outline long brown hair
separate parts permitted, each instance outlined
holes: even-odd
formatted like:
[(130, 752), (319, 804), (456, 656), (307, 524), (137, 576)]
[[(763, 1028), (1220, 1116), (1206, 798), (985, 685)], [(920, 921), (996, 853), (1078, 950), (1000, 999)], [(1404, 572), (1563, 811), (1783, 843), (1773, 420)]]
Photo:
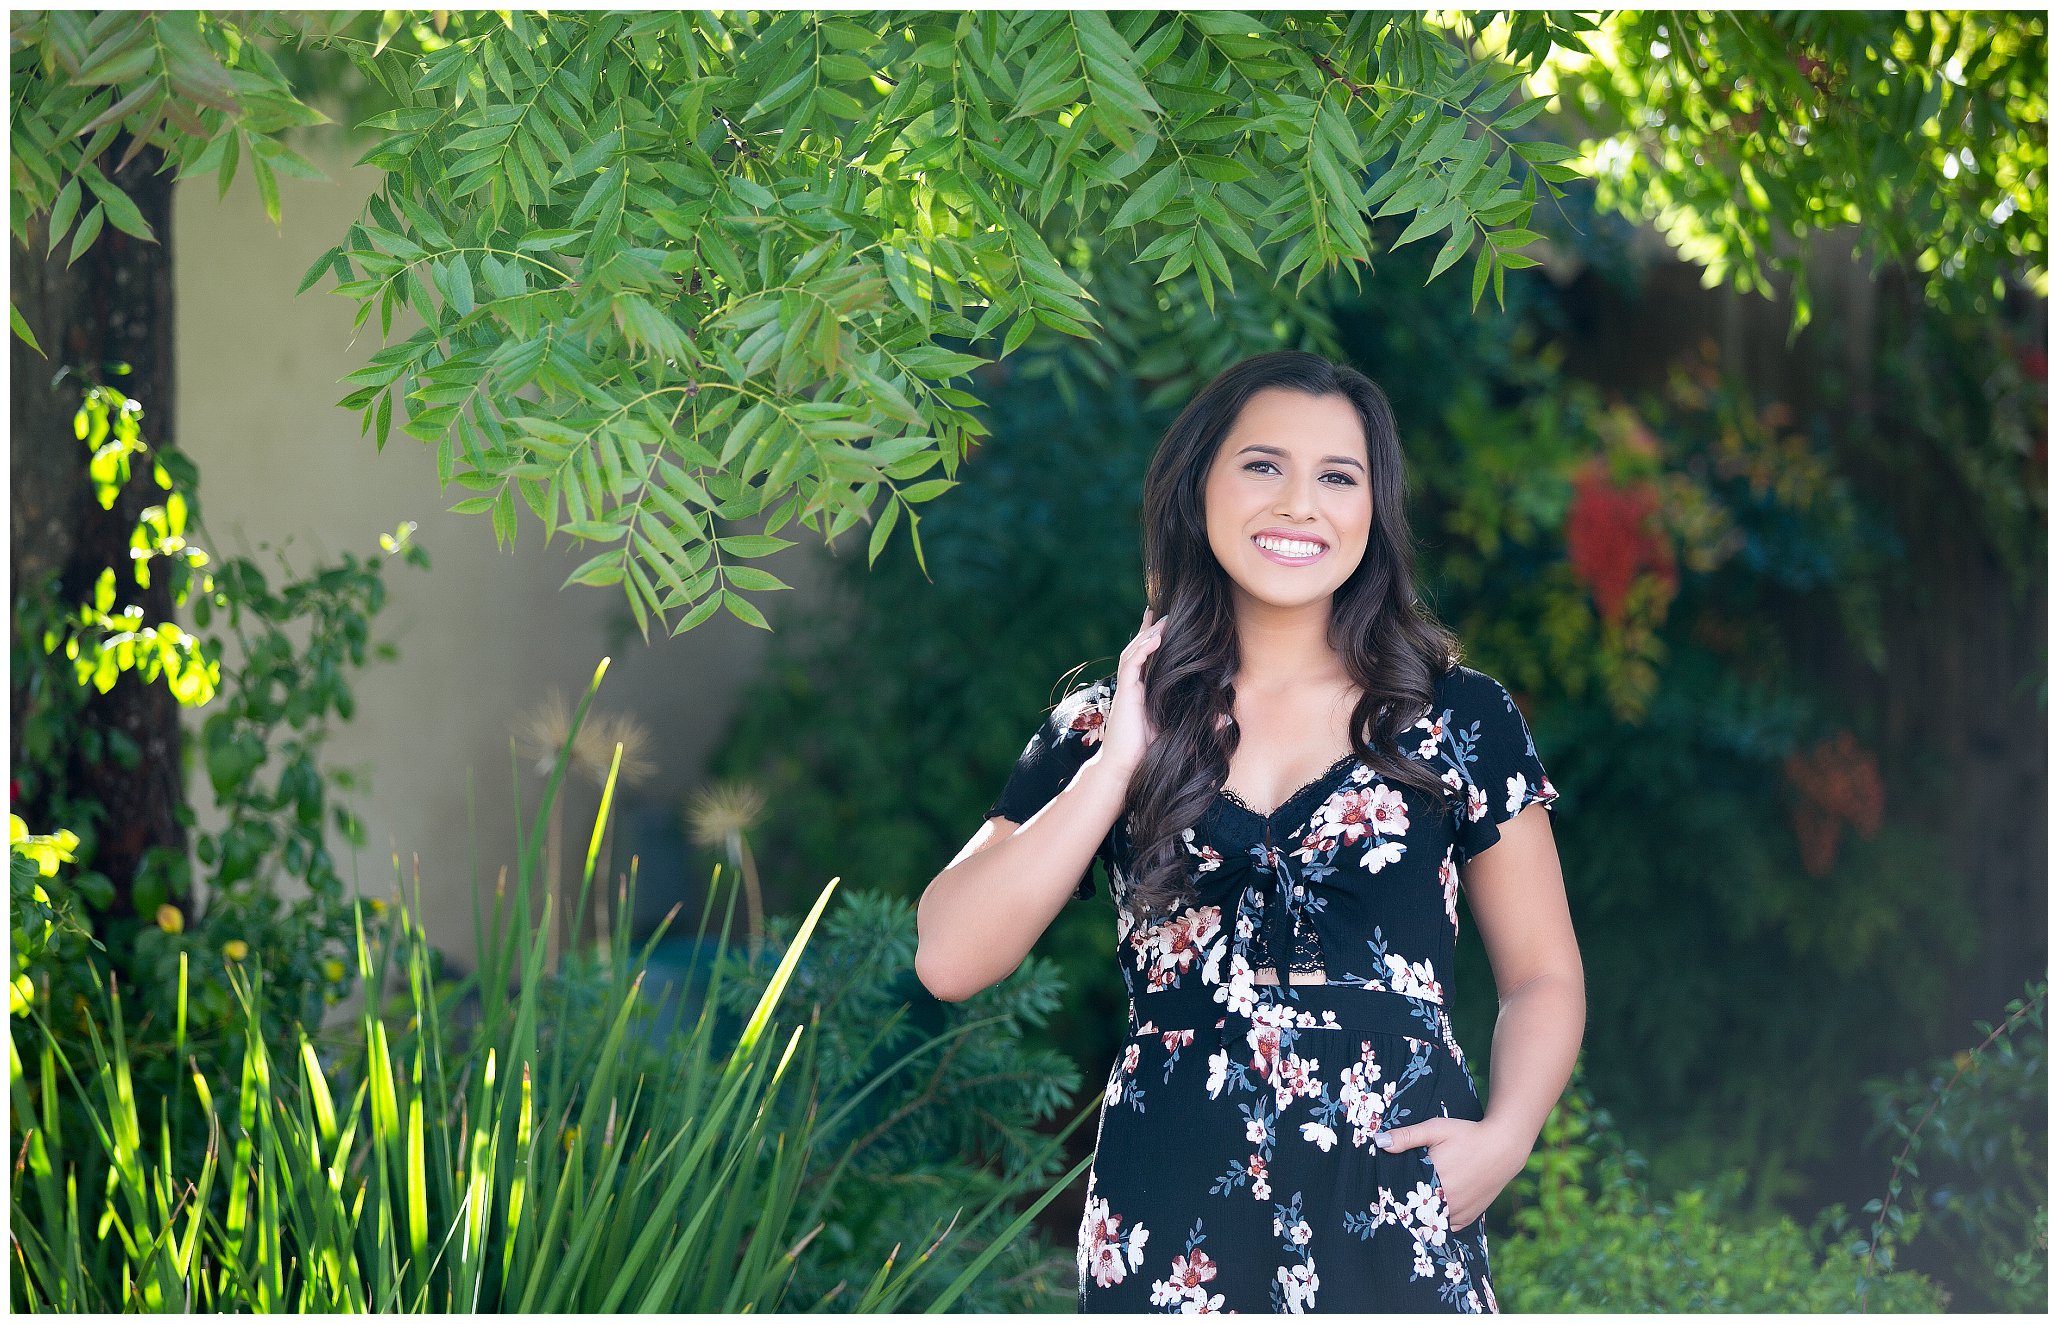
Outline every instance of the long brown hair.
[(1340, 395), (1353, 405), (1364, 429), (1374, 514), (1365, 558), (1333, 595), (1329, 640), (1363, 694), (1352, 714), (1351, 740), (1356, 755), (1390, 781), (1418, 786), (1443, 803), (1450, 789), (1422, 764), (1402, 757), (1395, 739), (1429, 708), (1435, 682), (1460, 656), (1456, 640), (1416, 598), (1413, 547), (1405, 513), (1405, 467), (1393, 414), (1383, 391), (1362, 373), (1312, 353), (1288, 350), (1251, 356), (1224, 370), (1193, 398), (1169, 427), (1151, 460), (1142, 497), (1143, 548), (1148, 603), (1167, 623), (1163, 640), (1145, 665), (1150, 717), (1158, 733), (1131, 782), (1128, 805), (1132, 871), (1126, 904), (1140, 917), (1192, 902), (1180, 833), (1196, 824), (1222, 789), (1240, 733), (1231, 721), (1239, 650), (1229, 577), (1210, 547), (1204, 507), (1205, 484), (1219, 447), (1252, 394), (1267, 388), (1287, 388), (1315, 396)]

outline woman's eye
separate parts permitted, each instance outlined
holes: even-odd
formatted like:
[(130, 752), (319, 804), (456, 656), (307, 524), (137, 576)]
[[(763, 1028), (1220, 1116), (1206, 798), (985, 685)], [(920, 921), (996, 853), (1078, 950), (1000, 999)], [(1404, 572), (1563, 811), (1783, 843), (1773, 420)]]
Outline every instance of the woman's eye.
[[(1356, 479), (1347, 473), (1340, 471), (1333, 471), (1322, 476), (1326, 478), (1339, 478), (1343, 480), (1340, 486), (1356, 486)], [(1265, 460), (1251, 461), (1242, 467), (1247, 471), (1256, 470), (1261, 466), (1267, 469), (1274, 468), (1273, 462)]]

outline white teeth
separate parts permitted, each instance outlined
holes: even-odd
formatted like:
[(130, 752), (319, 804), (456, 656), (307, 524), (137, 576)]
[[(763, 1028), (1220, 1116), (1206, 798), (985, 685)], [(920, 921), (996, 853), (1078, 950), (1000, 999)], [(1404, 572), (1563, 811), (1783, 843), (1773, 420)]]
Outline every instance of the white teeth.
[(1254, 540), (1260, 547), (1293, 557), (1314, 557), (1324, 550), (1322, 545), (1317, 543), (1260, 536)]

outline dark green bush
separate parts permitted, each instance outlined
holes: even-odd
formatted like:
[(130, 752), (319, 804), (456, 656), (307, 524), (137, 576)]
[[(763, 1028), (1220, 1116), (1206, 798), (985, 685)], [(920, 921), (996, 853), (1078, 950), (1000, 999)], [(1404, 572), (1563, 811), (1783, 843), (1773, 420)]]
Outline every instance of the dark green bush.
[[(1024, 1033), (1045, 1024), (1065, 992), (1054, 963), (1032, 955), (1015, 976), (962, 1003), (942, 1003), (927, 994), (913, 977), (914, 907), (899, 897), (852, 890), (824, 917), (792, 974), (785, 994), (793, 1014), (807, 1018), (820, 1064), (820, 1114), (826, 1117), (863, 1089), (863, 1097), (833, 1125), (817, 1125), (816, 1142), (832, 1159), (810, 1174), (803, 1201), (828, 1181), (836, 1185), (818, 1213), (825, 1225), (800, 1265), (785, 1305), (800, 1309), (826, 1298), (828, 1310), (850, 1309), (865, 1280), (899, 1245), (905, 1258), (989, 1200), (1027, 1182), (1033, 1192), (1046, 1191), (1065, 1164), (1035, 1127), (1076, 1111), (1080, 1072), (1061, 1052), (1036, 1046)], [(1073, 1309), (1076, 1278), (1073, 1245), (1033, 1231), (1010, 1241), (952, 1308), (976, 1312), (1061, 1312)], [(745, 1013), (761, 993), (773, 962), (724, 956), (721, 1004), (733, 1014)], [(986, 1235), (940, 1252), (934, 1272), (945, 1282), (994, 1240)], [(795, 922), (784, 916), (768, 921), (769, 951), (784, 950)], [(1079, 1203), (1083, 1177), (1057, 1198), (1054, 1217), (1062, 1218)], [(909, 1052), (942, 1036), (948, 1039), (911, 1058)]]
[(1844, 1211), (1832, 1205), (1805, 1230), (1784, 1214), (1768, 1221), (1747, 1219), (1733, 1208), (1747, 1175), (1738, 1168), (1665, 1199), (1651, 1195), (1641, 1156), (1624, 1147), (1606, 1110), (1595, 1108), (1584, 1084), (1577, 1079), (1556, 1107), (1526, 1168), (1503, 1194), (1514, 1232), (1491, 1241), (1490, 1257), (1499, 1305), (1507, 1313), (1845, 1312), (1857, 1309), (1857, 1282), (1867, 1278), (1867, 1309), (1894, 1312), (1940, 1311), (1945, 1296), (1919, 1273), (1874, 1271), (1843, 1235)]

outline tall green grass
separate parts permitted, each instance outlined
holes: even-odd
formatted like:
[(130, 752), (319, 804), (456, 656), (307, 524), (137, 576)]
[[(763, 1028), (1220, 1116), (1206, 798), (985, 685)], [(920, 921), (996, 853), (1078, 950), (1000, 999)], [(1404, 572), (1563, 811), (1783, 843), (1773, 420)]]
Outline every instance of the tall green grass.
[[(518, 824), (513, 896), (502, 873), (488, 918), (473, 904), (479, 969), (453, 984), (438, 986), (433, 952), (409, 905), (356, 907), (356, 955), (366, 1003), (347, 1045), (328, 1063), (302, 1028), (295, 1060), (274, 1062), (263, 1031), (261, 990), (231, 976), (245, 1015), (242, 1072), (231, 1090), (191, 1072), (208, 1133), (198, 1171), (174, 1171), (175, 1130), (163, 1106), (149, 1140), (137, 1106), (119, 988), (105, 985), (88, 1018), (93, 1060), (71, 1062), (36, 1006), (28, 1075), (15, 1021), (9, 1035), (16, 1160), (12, 1176), (15, 1309), (72, 1311), (479, 1312), (754, 1311), (807, 1308), (782, 1299), (842, 1165), (813, 1138), (865, 1095), (823, 1100), (812, 1041), (775, 1021), (783, 989), (839, 881), (825, 886), (740, 1030), (717, 1023), (720, 962), (712, 963), (696, 1019), (652, 1047), (637, 1031), (665, 1019), (642, 995), (645, 964), (678, 908), (638, 952), (619, 929), (593, 969), (603, 988), (594, 1022), (550, 1011), (558, 974), (545, 969), (551, 898), (531, 923), (545, 822), (568, 765), (569, 735), (527, 833)], [(1082, 1162), (1012, 1220), (951, 1283), (934, 1282), (938, 1250), (985, 1228), (1022, 1190), (1010, 1185), (968, 1218), (908, 1237), (852, 1302), (856, 1310), (944, 1309), (1084, 1166)], [(62, 1135), (57, 1093), (65, 1081), (86, 1101), (92, 1136)], [(575, 913), (583, 913), (616, 779), (611, 771), (594, 826)], [(729, 936), (738, 893), (717, 871), (698, 925), (704, 936), (718, 896), (727, 894), (720, 934)], [(182, 961), (173, 1050), (185, 1059), (185, 967)], [(574, 736), (607, 668), (603, 660), (571, 722)], [(983, 1024), (974, 1021), (913, 1049), (915, 1057)], [(831, 1173), (799, 1208), (804, 1179), (819, 1167)], [(1090, 1105), (1049, 1142), (1052, 1153), (1095, 1109)], [(783, 1091), (797, 1091), (804, 1108), (773, 1108)], [(389, 1003), (380, 995), (396, 977), (406, 985)]]

